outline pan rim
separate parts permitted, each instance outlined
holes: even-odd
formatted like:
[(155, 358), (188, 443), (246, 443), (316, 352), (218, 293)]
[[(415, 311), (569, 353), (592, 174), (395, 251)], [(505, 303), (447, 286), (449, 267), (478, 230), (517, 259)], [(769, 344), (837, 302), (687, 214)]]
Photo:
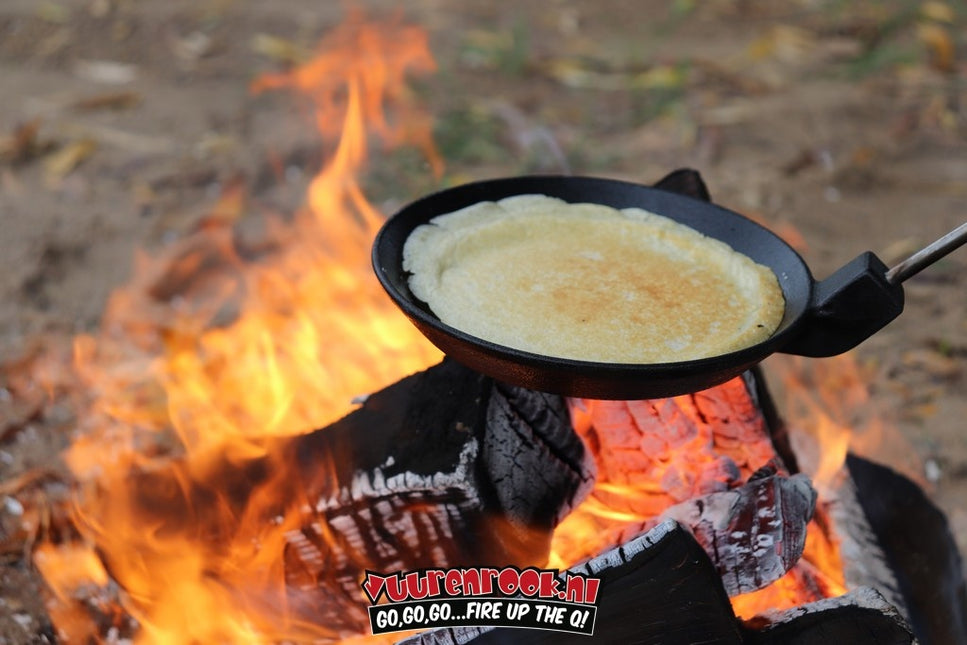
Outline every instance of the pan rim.
[[(815, 282), (805, 262), (795, 250), (771, 230), (741, 214), (713, 203), (689, 196), (623, 180), (600, 177), (537, 174), (486, 179), (443, 189), (409, 203), (385, 221), (373, 241), (372, 262), (377, 278), (395, 304), (446, 354), (452, 354), (420, 326), (425, 325), (447, 338), (523, 369), (565, 371), (580, 375), (594, 375), (610, 378), (632, 379), (647, 372), (648, 378), (670, 378), (699, 372), (719, 370), (723, 364), (736, 365), (758, 362), (778, 349), (795, 335), (806, 314)], [(401, 229), (403, 241), (418, 226), (436, 216), (461, 208), (439, 209), (431, 206), (441, 203), (473, 202), (499, 199), (511, 195), (539, 192), (571, 201), (552, 191), (514, 190), (518, 186), (566, 184), (575, 187), (597, 185), (606, 189), (653, 195), (659, 192), (663, 201), (684, 204), (707, 213), (706, 217), (717, 214), (744, 222), (743, 226), (755, 228), (791, 261), (790, 269), (801, 272), (792, 281), (801, 280), (807, 288), (796, 296), (796, 307), (790, 316), (789, 280), (770, 266), (780, 283), (785, 301), (784, 316), (776, 332), (763, 341), (728, 353), (684, 361), (656, 363), (616, 363), (549, 356), (498, 344), (469, 334), (446, 323), (432, 313), (424, 303), (417, 304), (415, 295), (401, 291), (388, 273), (392, 270), (405, 277), (401, 266), (386, 267), (388, 240)], [(459, 199), (476, 193), (493, 195), (486, 199)], [(607, 201), (586, 199), (582, 201), (615, 206)], [(668, 216), (647, 204), (639, 207)], [(732, 246), (729, 240), (722, 240)]]

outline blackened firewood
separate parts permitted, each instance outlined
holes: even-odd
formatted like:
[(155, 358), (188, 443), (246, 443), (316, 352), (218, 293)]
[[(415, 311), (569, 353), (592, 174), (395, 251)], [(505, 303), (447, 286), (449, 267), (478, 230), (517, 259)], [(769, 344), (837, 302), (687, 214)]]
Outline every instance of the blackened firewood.
[(795, 453), (792, 448), (788, 426), (780, 415), (774, 399), (768, 386), (763, 370), (760, 365), (756, 365), (746, 374), (749, 387), (756, 405), (763, 417), (764, 424), (768, 428), (771, 439), (778, 456), (789, 472), (796, 473), (800, 471)]
[(758, 617), (740, 626), (707, 557), (688, 533), (674, 523), (665, 522), (646, 534), (573, 570), (602, 579), (594, 638), (564, 633), (509, 629), (453, 628), (420, 633), (400, 641), (400, 645), (501, 645), (604, 642), (609, 643), (652, 643), (666, 645), (691, 645), (695, 643), (744, 643), (750, 645), (911, 645), (914, 641), (909, 627), (899, 613), (874, 590), (862, 587), (845, 595)]
[[(488, 407), (482, 461), (500, 508), (513, 523), (529, 530), (536, 528), (551, 529), (561, 521), (591, 488), (593, 475), (593, 464), (588, 458), (579, 437), (573, 431), (566, 405), (561, 397), (495, 382)], [(562, 498), (562, 483), (566, 483), (563, 489), (570, 497)]]
[(886, 467), (851, 454), (847, 456), (846, 466), (855, 486), (858, 500), (892, 570), (895, 574), (909, 611), (909, 619), (918, 640), (925, 644), (967, 644), (967, 599), (961, 559), (944, 515), (911, 480)]
[(589, 642), (643, 644), (697, 643), (721, 645), (742, 643), (741, 631), (717, 574), (704, 551), (687, 532), (673, 522), (664, 522), (646, 534), (570, 570), (601, 579), (597, 616), (594, 637), (551, 631), (499, 628), (495, 629), (459, 628), (440, 629), (416, 635), (401, 641), (401, 645), (455, 645), (469, 642), (473, 645), (570, 644), (585, 645)]
[(886, 558), (877, 536), (868, 520), (859, 499), (855, 483), (844, 468), (831, 481), (827, 482), (822, 501), (826, 513), (819, 516), (826, 522), (825, 531), (837, 538), (844, 581), (848, 589), (867, 587), (874, 589), (905, 618), (909, 619), (909, 610), (895, 574)]
[(551, 533), (555, 525), (589, 486), (593, 475), (582, 444), (573, 434), (563, 398), (501, 385), (452, 361), (447, 360), (370, 396), (360, 409), (326, 428), (293, 440), (282, 448), (282, 464), (298, 463), (293, 479), (299, 479), (307, 506), (301, 530), (290, 532), (285, 560), (286, 580), (291, 587), (310, 593), (301, 594), (307, 610), (323, 612), (332, 625), (362, 626), (360, 579), (366, 569), (387, 572), (433, 567), (539, 565), (546, 561)]
[(897, 611), (874, 590), (869, 588), (859, 588), (843, 596), (822, 600), (782, 612), (776, 612), (747, 625), (750, 629), (746, 636), (746, 642), (752, 645), (826, 645), (837, 643), (856, 645), (910, 645), (915, 642), (909, 627)]

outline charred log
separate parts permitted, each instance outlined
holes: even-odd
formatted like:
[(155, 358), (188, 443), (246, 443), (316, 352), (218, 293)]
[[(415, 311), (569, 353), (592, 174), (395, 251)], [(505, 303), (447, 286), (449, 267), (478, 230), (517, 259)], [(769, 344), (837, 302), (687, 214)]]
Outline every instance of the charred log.
[(893, 606), (888, 603), (874, 589), (860, 588), (841, 597), (827, 599), (761, 618), (751, 625), (760, 628), (747, 634), (745, 642), (751, 645), (820, 645), (830, 643), (845, 643), (887, 645), (910, 645), (916, 642), (908, 626)]
[(501, 645), (599, 642), (672, 645), (691, 643), (769, 645), (827, 645), (831, 643), (849, 643), (853, 645), (909, 645), (915, 641), (903, 618), (872, 589), (861, 589), (839, 598), (830, 599), (771, 615), (743, 625), (736, 619), (719, 578), (705, 552), (685, 529), (670, 521), (661, 524), (650, 532), (571, 570), (601, 579), (601, 591), (594, 638), (564, 633), (514, 629), (449, 628), (420, 633), (400, 641), (400, 645)]
[(602, 579), (594, 638), (558, 632), (501, 628), (485, 630), (474, 628), (450, 628), (421, 633), (400, 642), (406, 645), (452, 645), (471, 642), (475, 645), (557, 644), (597, 642), (628, 643), (703, 643), (724, 645), (741, 643), (741, 632), (719, 578), (706, 553), (683, 529), (673, 522), (665, 522), (646, 534), (570, 570)]
[(742, 487), (692, 500), (668, 509), (661, 517), (673, 518), (689, 529), (711, 558), (729, 596), (757, 590), (779, 579), (799, 560), (805, 545), (807, 524), (812, 517), (817, 496), (804, 475), (786, 477), (770, 476), (755, 477)]
[(851, 454), (847, 458), (846, 465), (857, 492), (857, 498), (886, 558), (890, 570), (894, 572), (909, 613), (908, 618), (919, 641), (926, 644), (967, 644), (967, 592), (963, 576), (962, 562), (945, 517), (916, 484), (893, 470)]
[(300, 531), (291, 532), (285, 558), (288, 585), (327, 596), (334, 587), (341, 589), (341, 599), (316, 597), (314, 611), (334, 611), (333, 620), (345, 619), (349, 605), (357, 612), (362, 599), (357, 582), (366, 569), (383, 571), (477, 565), (541, 565), (546, 561), (551, 533), (560, 518), (572, 508), (591, 485), (592, 471), (580, 440), (573, 434), (563, 398), (496, 383), (449, 360), (440, 364), (371, 395), (360, 409), (325, 429), (297, 439), (285, 447), (281, 463), (298, 463), (302, 487), (311, 508)]

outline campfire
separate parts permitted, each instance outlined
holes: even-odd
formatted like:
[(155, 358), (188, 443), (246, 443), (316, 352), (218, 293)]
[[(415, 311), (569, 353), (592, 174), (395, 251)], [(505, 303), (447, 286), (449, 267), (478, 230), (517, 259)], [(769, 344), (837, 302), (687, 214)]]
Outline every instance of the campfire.
[[(48, 610), (62, 642), (386, 642), (369, 634), (362, 581), (367, 572), (479, 566), (542, 567), (592, 572), (603, 579), (597, 633), (606, 642), (661, 638), (684, 642), (819, 642), (831, 633), (842, 642), (912, 642), (912, 633), (941, 642), (962, 626), (937, 624), (962, 589), (956, 551), (926, 498), (906, 519), (929, 518), (933, 545), (942, 545), (927, 576), (950, 584), (926, 601), (893, 542), (878, 533), (892, 520), (863, 496), (878, 488), (884, 499), (911, 494), (905, 478), (849, 453), (849, 428), (803, 433), (810, 420), (782, 421), (759, 368), (702, 392), (633, 402), (566, 398), (495, 381), (441, 355), (387, 299), (369, 267), (371, 241), (385, 218), (364, 196), (361, 177), (374, 133), (384, 146), (416, 145), (438, 176), (443, 164), (432, 143), (430, 118), (418, 111), (405, 77), (435, 67), (422, 31), (399, 23), (369, 23), (356, 15), (324, 41), (316, 58), (302, 67), (255, 81), (253, 91), (295, 90), (309, 99), (329, 157), (309, 188), (306, 207), (291, 216), (267, 216), (258, 244), (240, 235), (236, 224), (248, 197), (244, 185), (231, 183), (197, 230), (153, 257), (140, 257), (131, 282), (111, 296), (99, 333), (75, 339), (70, 379), (78, 418), (77, 434), (64, 457), (74, 477), (69, 513), (55, 513), (32, 557), (49, 587)], [(452, 628), (445, 633), (406, 635), (418, 642), (535, 642), (533, 633)], [(694, 187), (665, 183), (660, 187), (703, 197)], [(788, 387), (790, 396), (809, 396), (808, 389)], [(629, 609), (630, 588), (640, 599)]]

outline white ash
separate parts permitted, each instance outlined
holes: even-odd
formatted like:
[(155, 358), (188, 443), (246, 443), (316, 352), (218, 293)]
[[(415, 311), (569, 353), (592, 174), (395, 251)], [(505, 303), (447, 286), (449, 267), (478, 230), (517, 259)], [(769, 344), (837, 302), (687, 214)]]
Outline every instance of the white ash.
[(475, 479), (472, 466), (476, 460), (479, 450), (479, 444), (475, 438), (470, 438), (462, 449), (457, 466), (452, 472), (446, 473), (437, 472), (427, 476), (406, 471), (386, 478), (383, 471), (392, 466), (394, 462), (392, 455), (371, 473), (359, 470), (354, 476), (348, 487), (341, 488), (337, 494), (319, 499), (315, 506), (316, 512), (322, 513), (343, 508), (351, 501), (385, 496), (397, 493), (420, 491), (438, 491), (450, 489), (460, 489), (468, 494), (468, 501), (479, 502), (475, 487), (470, 485)]

